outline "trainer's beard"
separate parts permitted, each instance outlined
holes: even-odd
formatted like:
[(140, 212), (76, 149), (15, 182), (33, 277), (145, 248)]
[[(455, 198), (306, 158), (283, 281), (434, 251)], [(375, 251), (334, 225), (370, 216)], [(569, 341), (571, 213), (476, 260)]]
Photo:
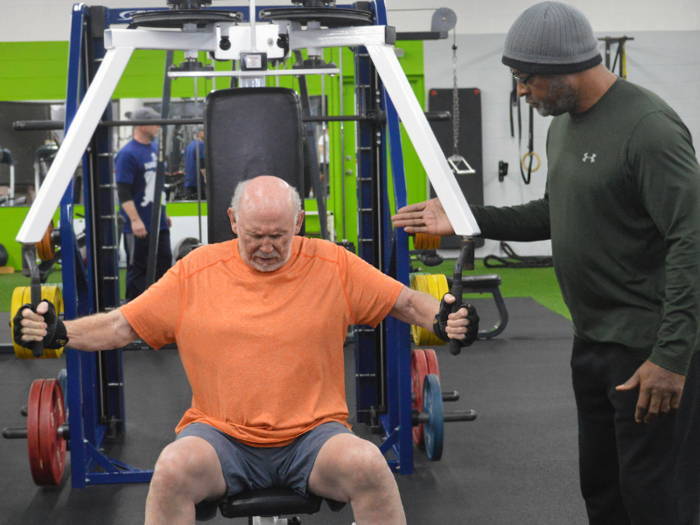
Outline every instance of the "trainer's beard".
[(553, 98), (552, 102), (548, 103), (541, 100), (529, 101), (535, 103), (535, 108), (541, 116), (558, 116), (568, 112), (575, 112), (580, 103), (580, 91), (564, 81), (562, 77), (555, 77), (550, 80), (549, 95)]

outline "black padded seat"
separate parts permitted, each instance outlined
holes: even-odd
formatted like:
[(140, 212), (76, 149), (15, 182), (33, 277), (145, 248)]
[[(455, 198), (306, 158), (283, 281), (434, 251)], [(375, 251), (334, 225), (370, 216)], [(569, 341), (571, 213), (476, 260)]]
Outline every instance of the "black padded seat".
[(205, 160), (207, 180), (208, 218), (208, 243), (228, 241), (234, 237), (227, 214), (234, 191), (238, 183), (261, 175), (271, 175), (281, 178), (297, 189), (301, 196), (305, 195), (304, 186), (304, 160), (301, 100), (294, 90), (283, 88), (236, 88), (215, 91), (207, 96), (204, 111), (205, 133)]
[[(319, 512), (323, 499), (317, 496), (312, 495), (305, 497), (288, 488), (270, 488), (242, 492), (225, 500), (218, 506), (223, 517), (231, 518), (258, 516), (262, 517), (305, 514), (313, 514)], [(326, 499), (332, 511), (336, 512), (343, 508), (346, 504)]]
[[(501, 284), (501, 277), (496, 274), (489, 274), (485, 275), (463, 275), (462, 278), (463, 293), (490, 293), (493, 289), (497, 289)], [(452, 277), (448, 276), (447, 280), (449, 285), (452, 286)]]

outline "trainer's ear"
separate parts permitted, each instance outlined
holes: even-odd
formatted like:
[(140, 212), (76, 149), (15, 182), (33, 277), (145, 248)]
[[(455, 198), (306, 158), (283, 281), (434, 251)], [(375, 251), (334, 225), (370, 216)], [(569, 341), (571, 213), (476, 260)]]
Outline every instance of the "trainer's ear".
[(238, 235), (237, 229), (238, 227), (235, 214), (232, 208), (228, 208), (227, 213), (231, 224), (232, 230), (235, 235)]

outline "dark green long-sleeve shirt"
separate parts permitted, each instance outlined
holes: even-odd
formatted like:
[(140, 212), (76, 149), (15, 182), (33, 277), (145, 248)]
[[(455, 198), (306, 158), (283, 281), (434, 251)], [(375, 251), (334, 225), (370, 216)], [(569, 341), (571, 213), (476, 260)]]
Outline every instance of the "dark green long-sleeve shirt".
[(555, 271), (566, 303), (571, 312), (576, 335), (586, 341), (621, 343), (636, 356), (678, 373), (685, 374), (691, 356), (698, 347), (700, 323), (700, 171), (689, 132), (676, 113), (658, 96), (634, 84), (619, 79), (591, 109), (580, 115), (565, 114), (553, 119), (547, 136), (548, 177), (545, 197), (521, 206), (505, 207), (471, 207), (484, 237), (499, 240), (531, 241), (551, 238)]

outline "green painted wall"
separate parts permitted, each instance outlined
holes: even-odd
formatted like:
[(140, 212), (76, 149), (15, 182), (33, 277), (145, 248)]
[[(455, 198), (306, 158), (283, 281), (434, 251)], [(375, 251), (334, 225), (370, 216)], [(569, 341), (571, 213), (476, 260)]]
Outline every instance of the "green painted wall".
[[(17, 270), (21, 270), (21, 244), (15, 240), (21, 226), (24, 221), (29, 210), (29, 206), (20, 206), (16, 207), (0, 207), (0, 244), (4, 245), (8, 252), (8, 261), (7, 266), (12, 266)], [(166, 208), (167, 214), (174, 217), (185, 216), (198, 216), (198, 207), (196, 202), (174, 202), (166, 204)], [(74, 207), (74, 213), (76, 218), (80, 215), (84, 215), (84, 207), (79, 205)], [(59, 227), (59, 213), (58, 209), (54, 216), (54, 226)], [(205, 216), (207, 212), (207, 205), (205, 201), (202, 205), (202, 212)]]
[[(68, 42), (0, 42), (0, 55), (2, 59), (0, 70), (0, 101), (45, 100), (65, 100), (68, 57)], [(345, 155), (351, 158), (345, 162), (345, 169), (351, 172), (343, 176), (341, 165), (341, 123), (330, 123), (330, 146), (331, 162), (329, 208), (334, 214), (337, 237), (341, 240), (343, 210), (342, 185), (345, 185), (346, 232), (348, 240), (356, 242), (357, 232), (357, 210), (355, 144), (355, 124), (348, 122), (344, 123)], [(165, 51), (139, 51), (135, 52), (115, 92), (115, 98), (158, 98), (162, 96), (163, 70)], [(425, 101), (423, 42), (407, 41), (396, 44), (404, 53), (399, 60), (422, 108)], [(424, 200), (427, 194), (426, 174), (406, 133), (402, 130), (402, 136), (409, 202)], [(14, 240), (28, 208), (0, 208), (0, 243), (4, 244), (10, 253), (10, 265), (20, 268), (19, 246)], [(346, 115), (355, 113), (354, 90), (354, 58), (350, 49), (343, 49), (344, 111)], [(328, 100), (328, 115), (340, 115), (340, 77), (325, 77), (325, 87)], [(172, 97), (192, 98), (194, 93), (193, 79), (174, 79), (172, 86)], [(198, 94), (202, 98), (215, 87), (220, 90), (229, 86), (229, 78), (218, 78), (215, 85), (210, 79), (198, 79)], [(196, 207), (188, 203), (169, 203), (168, 211), (172, 216), (197, 215)], [(321, 95), (321, 77), (312, 75), (308, 80), (310, 95)], [(293, 76), (279, 77), (279, 85), (298, 90), (298, 80)], [(312, 235), (320, 231), (318, 218), (310, 216), (307, 220), (307, 232)], [(340, 49), (328, 49), (325, 58), (338, 64)], [(214, 62), (215, 70), (230, 70), (231, 62)], [(315, 200), (306, 200), (306, 210), (317, 210)], [(182, 53), (175, 53), (174, 63), (184, 60)], [(276, 85), (276, 79), (272, 77), (268, 79), (268, 85)], [(200, 60), (211, 63), (202, 52)]]

